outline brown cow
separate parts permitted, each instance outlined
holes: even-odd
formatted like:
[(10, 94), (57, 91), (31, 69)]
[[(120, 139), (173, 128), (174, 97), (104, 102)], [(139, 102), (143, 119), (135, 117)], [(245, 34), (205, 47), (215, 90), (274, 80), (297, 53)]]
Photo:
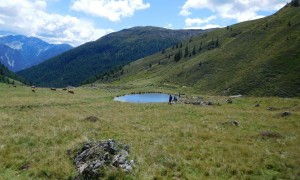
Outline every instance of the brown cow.
[(50, 88), (50, 90), (55, 91), (56, 91), (56, 88)]
[(68, 93), (74, 94), (74, 91), (70, 90), (68, 90)]

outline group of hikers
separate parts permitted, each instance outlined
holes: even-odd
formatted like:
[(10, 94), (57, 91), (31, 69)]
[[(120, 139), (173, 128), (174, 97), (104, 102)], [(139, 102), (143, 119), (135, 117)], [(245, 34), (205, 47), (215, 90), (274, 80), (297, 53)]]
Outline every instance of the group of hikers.
[[(176, 96), (175, 97), (175, 94), (173, 98), (171, 94), (170, 93), (169, 99), (169, 103), (167, 104), (171, 105), (173, 101), (175, 104), (178, 100)], [(179, 96), (180, 98), (180, 94), (179, 92)]]

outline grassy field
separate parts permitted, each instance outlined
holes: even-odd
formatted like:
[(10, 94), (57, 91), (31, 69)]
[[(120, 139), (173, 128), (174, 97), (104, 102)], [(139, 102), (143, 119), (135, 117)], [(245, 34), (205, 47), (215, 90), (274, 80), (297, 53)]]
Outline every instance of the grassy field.
[[(296, 98), (253, 98), (249, 97), (233, 99), (233, 104), (226, 104), (225, 100), (229, 97), (218, 97), (204, 96), (204, 100), (209, 100), (220, 104), (211, 106), (200, 106), (181, 104), (169, 105), (165, 103), (161, 104), (140, 104), (122, 103), (113, 101), (114, 96), (135, 91), (157, 91), (174, 93), (179, 91), (175, 88), (165, 87), (161, 88), (153, 87), (124, 87), (113, 85), (98, 85), (94, 88), (88, 87), (77, 88), (74, 95), (62, 90), (53, 91), (37, 88), (36, 93), (32, 93), (29, 87), (10, 88), (6, 85), (0, 83), (0, 179), (61, 179), (74, 178), (76, 174), (72, 157), (67, 153), (78, 148), (84, 143), (90, 140), (94, 141), (112, 139), (129, 145), (131, 149), (130, 156), (135, 162), (135, 169), (129, 174), (118, 172), (107, 174), (107, 178), (148, 179), (201, 179), (205, 178), (218, 179), (248, 179), (300, 179), (300, 100)], [(279, 133), (282, 137), (261, 137), (261, 131)], [(83, 120), (89, 116), (95, 116), (100, 119), (96, 122), (91, 122)], [(223, 125), (222, 123), (235, 120), (239, 122), (239, 126)], [(285, 117), (280, 117), (281, 112), (290, 111), (292, 115)], [(261, 101), (261, 107), (253, 107), (257, 101)], [(266, 110), (269, 106), (276, 107), (274, 111)], [(201, 96), (187, 92), (188, 96)]]

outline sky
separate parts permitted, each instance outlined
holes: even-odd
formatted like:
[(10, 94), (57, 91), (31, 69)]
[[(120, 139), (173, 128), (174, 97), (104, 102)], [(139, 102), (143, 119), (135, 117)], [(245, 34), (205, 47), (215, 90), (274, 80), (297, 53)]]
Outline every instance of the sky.
[(290, 0), (0, 0), (0, 35), (6, 35), (11, 34), (37, 37), (47, 42), (55, 44), (65, 43), (74, 46), (78, 46), (87, 42), (96, 40), (109, 33), (136, 26), (155, 26), (173, 29), (206, 29), (210, 28), (223, 27), (237, 23), (264, 17), (273, 14), (285, 5)]

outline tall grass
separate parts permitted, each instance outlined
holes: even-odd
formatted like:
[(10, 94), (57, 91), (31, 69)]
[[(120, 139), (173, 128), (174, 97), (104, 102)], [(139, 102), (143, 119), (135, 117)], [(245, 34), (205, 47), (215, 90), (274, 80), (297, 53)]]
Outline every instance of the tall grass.
[[(278, 178), (283, 179), (294, 179), (299, 178), (300, 168), (299, 141), (300, 113), (299, 99), (265, 98), (248, 98), (234, 99), (232, 104), (225, 104), (226, 97), (204, 97), (206, 99), (221, 103), (220, 105), (208, 106), (199, 106), (180, 104), (173, 105), (161, 104), (136, 104), (115, 102), (111, 99), (116, 95), (142, 90), (157, 90), (168, 91), (168, 89), (162, 89), (139, 87), (133, 90), (114, 86), (100, 86), (96, 88), (77, 88), (74, 95), (61, 90), (54, 92), (47, 89), (37, 89), (35, 94), (27, 87), (10, 88), (6, 85), (0, 84), (0, 177), (4, 179), (34, 179), (38, 178), (47, 179), (61, 179), (72, 178), (76, 175), (71, 154), (83, 143), (90, 140), (103, 140), (112, 138), (127, 144), (131, 147), (130, 156), (135, 162), (135, 167), (133, 172), (129, 174), (111, 174), (107, 175), (133, 179), (172, 179), (199, 179), (207, 177), (214, 179), (230, 178), (239, 179), (251, 178), (264, 179)], [(283, 138), (263, 138), (260, 134), (261, 130), (280, 133)], [(238, 127), (221, 124), (233, 120), (238, 121), (240, 125)], [(92, 115), (98, 117), (100, 121), (94, 122), (85, 121), (84, 119)], [(279, 116), (282, 111), (290, 111), (293, 115), (286, 117)], [(257, 100), (262, 102), (260, 107), (253, 107)], [(275, 111), (266, 110), (270, 106), (277, 107)]]

